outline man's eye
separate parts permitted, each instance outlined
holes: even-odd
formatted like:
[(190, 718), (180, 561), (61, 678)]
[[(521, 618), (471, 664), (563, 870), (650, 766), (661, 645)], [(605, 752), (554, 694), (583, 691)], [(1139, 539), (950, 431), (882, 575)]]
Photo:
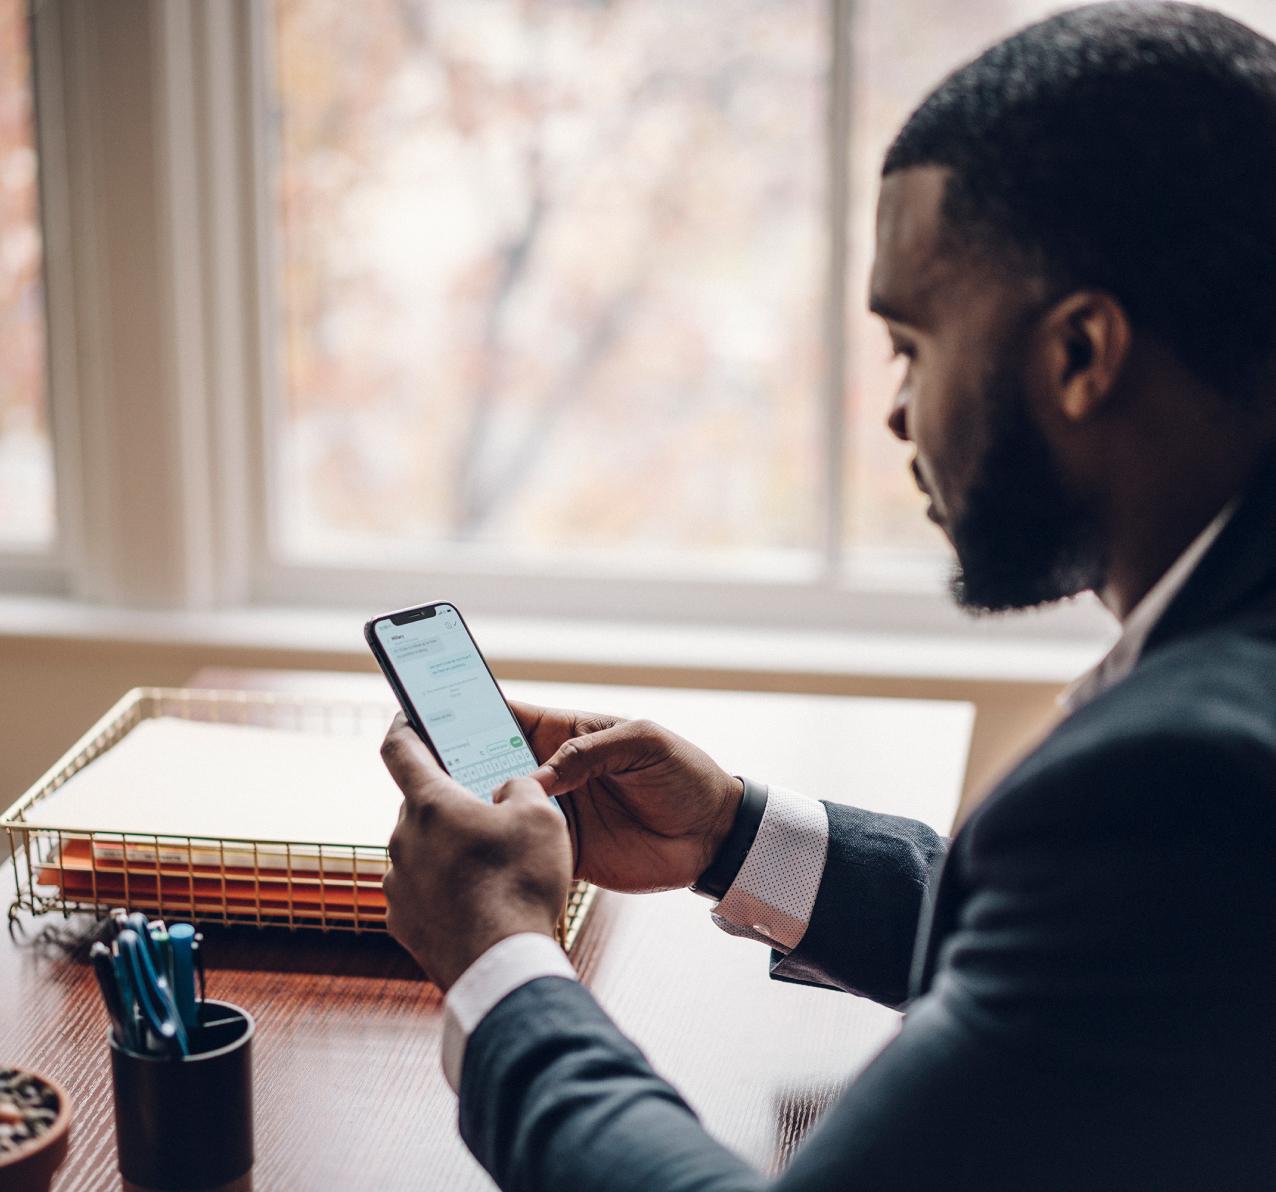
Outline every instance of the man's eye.
[(916, 350), (913, 345), (892, 343), (890, 353), (890, 359), (894, 361), (902, 358), (911, 362), (916, 358)]

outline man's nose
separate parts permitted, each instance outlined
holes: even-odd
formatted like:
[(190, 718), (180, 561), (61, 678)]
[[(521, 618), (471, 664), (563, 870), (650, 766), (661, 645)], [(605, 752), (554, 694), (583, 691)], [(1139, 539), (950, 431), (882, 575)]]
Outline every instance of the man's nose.
[(905, 396), (901, 395), (896, 397), (888, 414), (886, 422), (889, 429), (896, 438), (903, 442), (910, 442), (907, 420), (907, 402)]

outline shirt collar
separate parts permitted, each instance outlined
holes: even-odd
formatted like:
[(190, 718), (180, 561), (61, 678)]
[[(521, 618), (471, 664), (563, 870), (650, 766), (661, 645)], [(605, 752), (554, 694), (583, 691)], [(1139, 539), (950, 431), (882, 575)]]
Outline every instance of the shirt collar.
[(1058, 701), (1067, 714), (1071, 714), (1128, 676), (1138, 661), (1149, 634), (1231, 517), (1238, 502), (1233, 499), (1200, 533), (1128, 615), (1123, 622), (1121, 636), (1109, 652), (1096, 666), (1073, 682), (1061, 695)]

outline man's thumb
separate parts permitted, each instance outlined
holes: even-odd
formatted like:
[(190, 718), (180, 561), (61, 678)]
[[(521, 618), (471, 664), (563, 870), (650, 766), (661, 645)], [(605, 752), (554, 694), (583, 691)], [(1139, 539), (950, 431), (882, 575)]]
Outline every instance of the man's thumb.
[(634, 743), (634, 734), (629, 724), (622, 724), (568, 740), (544, 763), (529, 776), (540, 784), (548, 795), (561, 795), (577, 789), (590, 779), (609, 772), (617, 772), (625, 768), (630, 759)]

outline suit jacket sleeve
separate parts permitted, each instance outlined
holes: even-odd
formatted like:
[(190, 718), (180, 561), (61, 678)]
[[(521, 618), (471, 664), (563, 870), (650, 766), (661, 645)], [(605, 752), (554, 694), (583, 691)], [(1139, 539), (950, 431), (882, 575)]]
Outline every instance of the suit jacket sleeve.
[[(839, 1188), (888, 1192), (893, 1189), (1273, 1187), (1276, 1135), (1269, 1127), (1276, 1036), (1237, 1027), (1267, 1020), (1275, 962), (1267, 933), (1270, 878), (1253, 860), (1255, 833), (1272, 838), (1271, 757), (1178, 748), (1173, 741), (1146, 742), (1032, 775), (1025, 788), (988, 801), (956, 839), (943, 884), (956, 909), (945, 928), (939, 972), (930, 991), (912, 1003), (901, 1032), (827, 1114), (774, 1185), (778, 1192)], [(481, 1022), (467, 1045), (461, 1088), (461, 1130), (472, 1150), (503, 1189), (644, 1192), (651, 1188), (748, 1192), (771, 1184), (704, 1133), (690, 1109), (614, 1026), (583, 987), (547, 977), (514, 991)], [(915, 915), (917, 878), (894, 885), (909, 901)], [(882, 946), (897, 950), (901, 927), (881, 935)]]
[(799, 946), (787, 955), (773, 952), (771, 974), (777, 979), (839, 988), (897, 1008), (907, 999), (910, 967), (920, 918), (931, 881), (946, 851), (946, 841), (922, 822), (827, 802), (829, 831), (827, 861), (809, 924)]

